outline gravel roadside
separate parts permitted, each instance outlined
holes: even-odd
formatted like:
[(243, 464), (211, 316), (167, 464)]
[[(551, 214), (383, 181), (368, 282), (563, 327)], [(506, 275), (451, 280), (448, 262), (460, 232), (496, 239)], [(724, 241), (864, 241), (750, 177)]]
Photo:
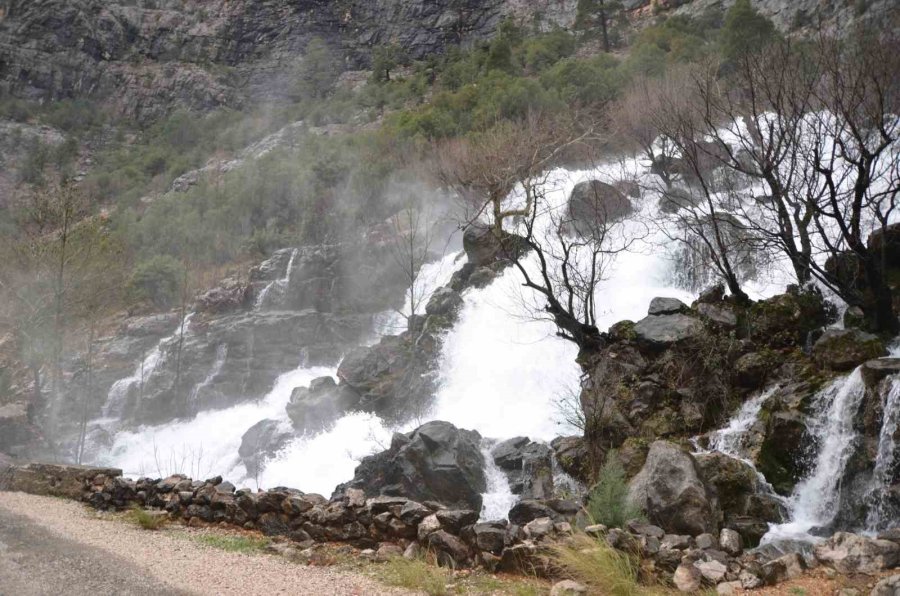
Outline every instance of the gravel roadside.
[(115, 520), (97, 519), (81, 504), (60, 499), (0, 491), (0, 596), (56, 594), (56, 586), (66, 586), (66, 594), (121, 594), (130, 593), (226, 595), (280, 594), (303, 595), (403, 595), (411, 592), (384, 586), (367, 577), (331, 567), (316, 567), (293, 564), (277, 556), (233, 553), (200, 544), (175, 533), (190, 531), (185, 529), (149, 532)]

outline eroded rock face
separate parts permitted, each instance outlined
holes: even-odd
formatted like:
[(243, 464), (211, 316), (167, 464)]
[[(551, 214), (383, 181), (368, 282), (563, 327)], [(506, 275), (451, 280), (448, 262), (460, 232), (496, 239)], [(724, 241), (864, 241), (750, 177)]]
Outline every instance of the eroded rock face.
[(372, 47), (393, 41), (413, 59), (443, 53), (448, 46), (489, 37), (506, 16), (522, 9), (502, 0), (418, 1), (404, 2), (389, 6), (358, 0), (340, 6), (305, 0), (293, 3), (223, 2), (185, 3), (160, 0), (152, 5), (86, 0), (31, 0), (7, 2), (0, 28), (0, 82), (8, 93), (29, 99), (56, 99), (72, 97), (87, 91), (110, 102), (118, 111), (145, 120), (169, 113), (176, 107), (204, 110), (222, 106), (238, 107), (248, 101), (265, 101), (287, 96), (291, 89), (290, 69), (283, 65), (300, 62), (313, 35), (324, 39), (333, 53), (351, 69), (369, 66)]
[(484, 473), (484, 459), (480, 450), (481, 437), (477, 432), (459, 429), (447, 422), (432, 421), (406, 434), (394, 434), (390, 449), (382, 453), (364, 458), (356, 470), (353, 480), (338, 488), (338, 493), (347, 488), (361, 488), (368, 495), (393, 495), (406, 497), (420, 502), (435, 501), (472, 510), (480, 511), (486, 484)]
[(642, 341), (652, 346), (662, 348), (681, 341), (695, 337), (702, 331), (702, 325), (698, 319), (682, 314), (669, 314), (667, 315), (652, 315), (645, 318), (635, 324), (634, 329), (638, 341)]
[(718, 514), (713, 497), (703, 482), (701, 472), (694, 457), (674, 444), (664, 441), (656, 441), (651, 446), (644, 467), (629, 484), (629, 499), (637, 506), (642, 508), (651, 522), (672, 533), (696, 535), (707, 533), (718, 533)]
[(313, 380), (308, 388), (304, 387), (295, 388), (291, 395), (290, 401), (286, 407), (287, 413), (294, 427), (299, 431), (314, 433), (325, 429), (339, 418), (359, 405), (359, 396), (347, 388), (338, 386), (332, 377), (324, 377)]
[(523, 499), (546, 499), (552, 497), (554, 488), (552, 469), (552, 450), (545, 445), (531, 441), (525, 437), (517, 437), (500, 443), (492, 449), (491, 454), (497, 466), (501, 468), (507, 475), (511, 490)]
[(250, 477), (256, 476), (261, 470), (265, 461), (287, 445), (287, 444), (294, 435), (282, 428), (282, 424), (276, 420), (267, 419), (259, 422), (254, 425), (244, 433), (238, 452)]

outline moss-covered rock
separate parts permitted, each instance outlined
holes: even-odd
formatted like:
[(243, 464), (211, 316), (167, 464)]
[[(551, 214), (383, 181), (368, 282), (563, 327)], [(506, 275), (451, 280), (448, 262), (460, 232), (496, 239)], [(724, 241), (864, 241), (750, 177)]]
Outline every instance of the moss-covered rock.
[(877, 336), (855, 329), (829, 329), (817, 340), (813, 347), (812, 355), (817, 364), (821, 367), (836, 371), (849, 371), (868, 360), (875, 359), (887, 354), (884, 342)]

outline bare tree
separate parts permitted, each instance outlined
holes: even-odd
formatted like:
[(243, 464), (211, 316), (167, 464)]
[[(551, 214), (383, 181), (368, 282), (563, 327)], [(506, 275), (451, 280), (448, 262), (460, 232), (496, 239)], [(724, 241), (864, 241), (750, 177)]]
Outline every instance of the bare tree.
[(402, 272), (409, 289), (408, 302), (408, 314), (403, 314), (407, 318), (416, 316), (429, 297), (420, 278), (421, 267), (427, 262), (433, 239), (431, 224), (426, 211), (412, 199), (406, 202), (406, 206), (390, 218), (391, 234), (390, 253), (396, 265)]
[[(468, 211), (464, 225), (471, 226), (486, 220), (505, 256), (520, 271), (524, 286), (536, 292), (543, 303), (541, 311), (556, 323), (559, 336), (577, 344), (582, 351), (597, 350), (604, 342), (596, 324), (596, 290), (610, 262), (618, 253), (628, 249), (633, 239), (624, 234), (616, 235), (617, 223), (606, 211), (606, 205), (600, 201), (593, 203), (594, 213), (576, 226), (566, 206), (552, 204), (547, 195), (554, 182), (552, 167), (566, 151), (596, 139), (593, 126), (577, 127), (573, 123), (535, 113), (525, 123), (501, 125), (472, 139), (455, 141), (453, 146), (442, 154), (443, 163), (442, 179), (458, 191), (474, 209)], [(504, 230), (504, 221), (510, 221), (509, 231)]]

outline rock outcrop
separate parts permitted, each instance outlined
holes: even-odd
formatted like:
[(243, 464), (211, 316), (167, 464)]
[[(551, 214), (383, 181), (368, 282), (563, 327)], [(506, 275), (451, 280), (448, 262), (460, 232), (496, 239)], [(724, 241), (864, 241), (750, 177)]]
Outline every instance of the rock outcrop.
[(629, 487), (629, 500), (644, 511), (651, 522), (674, 534), (688, 534), (693, 536), (705, 533), (718, 533), (718, 512), (714, 497), (708, 490), (703, 480), (702, 472), (693, 456), (671, 443), (656, 440), (650, 447), (644, 467), (631, 481)]
[(395, 434), (387, 451), (364, 458), (357, 468), (353, 479), (337, 489), (336, 494), (345, 493), (349, 489), (361, 489), (369, 496), (403, 497), (421, 502), (434, 501), (480, 511), (486, 484), (484, 472), (484, 459), (480, 447), (481, 437), (477, 432), (459, 429), (447, 422), (431, 421), (406, 434)]

